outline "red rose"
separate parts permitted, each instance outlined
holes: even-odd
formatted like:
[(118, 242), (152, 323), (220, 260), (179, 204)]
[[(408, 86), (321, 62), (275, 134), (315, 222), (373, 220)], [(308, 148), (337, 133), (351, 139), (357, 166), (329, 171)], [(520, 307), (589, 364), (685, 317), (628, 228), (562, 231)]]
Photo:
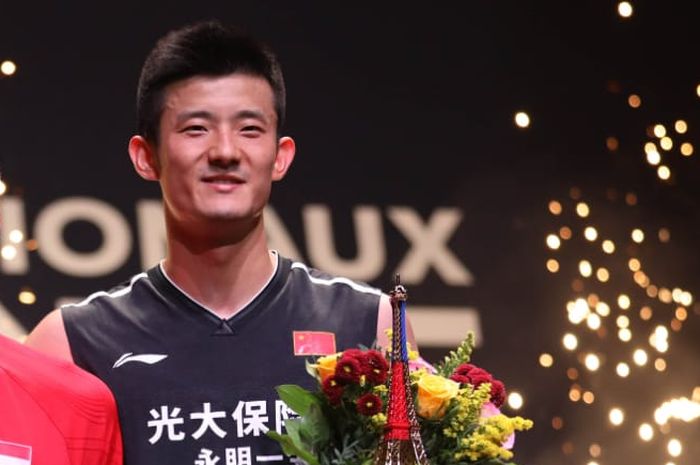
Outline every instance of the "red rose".
[(459, 365), (454, 371), (453, 374), (456, 375), (460, 375), (464, 376), (468, 375), (470, 371), (471, 371), (475, 368), (477, 368), (476, 366), (468, 363), (467, 363)]
[(388, 375), (389, 366), (384, 356), (379, 351), (371, 350), (365, 353), (368, 369), (365, 373), (368, 381), (372, 384), (382, 384), (386, 382)]
[(490, 382), (494, 379), (491, 374), (485, 370), (472, 364), (462, 364), (457, 367), (450, 378), (451, 379), (462, 384), (470, 384), (476, 388), (485, 382)]
[(475, 368), (470, 371), (468, 376), (470, 380), (470, 384), (476, 387), (480, 386), (483, 382), (491, 382), (493, 379), (492, 375), (486, 371), (480, 368)]
[(381, 412), (382, 406), (382, 401), (376, 394), (368, 393), (357, 399), (356, 407), (359, 413), (366, 416), (371, 416)]
[(453, 374), (450, 378), (452, 380), (461, 384), (469, 384), (470, 380), (468, 376), (464, 375), (457, 374)]
[(327, 397), (331, 405), (337, 405), (340, 403), (344, 390), (342, 385), (338, 381), (335, 376), (331, 375), (325, 380), (322, 385), (322, 391)]
[(506, 392), (504, 384), (500, 381), (495, 379), (491, 381), (491, 391), (490, 396), (491, 394), (490, 400), (496, 407), (500, 408), (503, 404), (506, 396)]
[(342, 384), (351, 384), (358, 383), (362, 374), (362, 367), (359, 361), (355, 357), (343, 355), (336, 365), (335, 374), (335, 379)]

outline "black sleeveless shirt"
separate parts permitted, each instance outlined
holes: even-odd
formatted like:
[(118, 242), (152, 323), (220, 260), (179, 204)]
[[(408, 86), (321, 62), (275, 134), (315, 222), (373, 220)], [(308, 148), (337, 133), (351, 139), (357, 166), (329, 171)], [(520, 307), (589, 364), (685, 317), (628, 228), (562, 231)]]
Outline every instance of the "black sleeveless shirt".
[(308, 355), (328, 353), (362, 345), (371, 346), (375, 337), (380, 291), (343, 278), (336, 278), (279, 256), (277, 270), (269, 283), (246, 307), (229, 319), (222, 319), (190, 298), (170, 281), (159, 266), (135, 276), (128, 282), (108, 292), (99, 292), (76, 304), (62, 307), (62, 316), (75, 363), (99, 377), (110, 387), (116, 398), (122, 427), (126, 465), (190, 464), (195, 465), (273, 465), (287, 463), (278, 445), (264, 435), (268, 429), (283, 432), (284, 419), (294, 415), (277, 397), (274, 387), (281, 384), (296, 384), (315, 389), (315, 381), (304, 369)]

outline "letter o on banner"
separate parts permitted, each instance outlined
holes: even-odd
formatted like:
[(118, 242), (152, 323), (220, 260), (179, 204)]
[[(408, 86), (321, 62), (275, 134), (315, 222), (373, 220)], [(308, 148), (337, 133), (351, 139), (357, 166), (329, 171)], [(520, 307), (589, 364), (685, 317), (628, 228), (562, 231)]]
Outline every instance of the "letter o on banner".
[[(37, 217), (34, 230), (39, 246), (38, 251), (44, 260), (54, 268), (66, 274), (78, 277), (97, 277), (113, 272), (126, 262), (132, 247), (132, 239), (128, 224), (120, 212), (110, 205), (97, 199), (85, 197), (70, 197), (53, 202), (44, 208)], [(63, 230), (69, 223), (80, 220), (94, 224), (100, 230), (103, 240), (101, 246), (95, 251), (84, 253), (70, 249), (63, 240)]]

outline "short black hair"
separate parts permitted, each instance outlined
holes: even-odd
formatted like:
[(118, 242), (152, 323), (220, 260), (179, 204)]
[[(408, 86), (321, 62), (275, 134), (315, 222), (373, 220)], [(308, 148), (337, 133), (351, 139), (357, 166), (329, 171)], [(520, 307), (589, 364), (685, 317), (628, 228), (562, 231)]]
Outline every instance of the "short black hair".
[(286, 101), (286, 92), (281, 67), (275, 55), (269, 47), (237, 28), (213, 20), (195, 23), (170, 32), (160, 39), (147, 57), (142, 68), (137, 88), (137, 132), (151, 143), (159, 144), (159, 125), (164, 103), (164, 89), (169, 84), (195, 76), (224, 76), (229, 74), (238, 73), (261, 77), (267, 80), (273, 90), (275, 110), (277, 114), (277, 132), (280, 133), (284, 122)]

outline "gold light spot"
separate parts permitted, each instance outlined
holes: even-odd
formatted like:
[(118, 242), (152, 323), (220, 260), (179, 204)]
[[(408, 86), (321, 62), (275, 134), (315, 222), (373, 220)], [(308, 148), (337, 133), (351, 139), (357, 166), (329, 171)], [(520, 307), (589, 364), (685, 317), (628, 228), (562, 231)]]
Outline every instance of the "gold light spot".
[(627, 328), (623, 328), (618, 331), (618, 337), (621, 341), (625, 342), (629, 342), (631, 340), (632, 336), (632, 335), (631, 331)]
[(3, 260), (10, 261), (17, 257), (17, 250), (15, 246), (9, 244), (4, 246), (0, 249), (0, 256)]
[(549, 211), (554, 215), (560, 215), (562, 212), (562, 207), (561, 203), (555, 200), (553, 200), (549, 202), (548, 207)]
[(687, 291), (684, 291), (681, 296), (680, 301), (681, 304), (685, 306), (689, 306), (691, 305), (693, 301), (693, 297), (691, 293)]
[(647, 306), (645, 306), (640, 309), (640, 317), (641, 319), (646, 321), (650, 320), (653, 314), (653, 312), (651, 308)]
[(662, 372), (666, 370), (667, 365), (664, 359), (660, 358), (657, 358), (654, 363), (654, 366), (657, 371)]
[(658, 290), (657, 286), (653, 285), (649, 285), (646, 289), (646, 292), (649, 297), (654, 298), (658, 295)]
[(630, 107), (635, 108), (639, 108), (641, 105), (641, 99), (638, 95), (634, 94), (631, 94), (628, 98), (628, 103)]
[(552, 367), (554, 360), (552, 356), (553, 355), (546, 353), (544, 353), (540, 355), (539, 360), (540, 365), (546, 368)]
[(590, 277), (592, 274), (592, 267), (590, 263), (586, 260), (583, 260), (579, 262), (579, 270), (580, 274), (584, 277)]
[(667, 445), (667, 449), (670, 456), (676, 457), (680, 456), (682, 452), (682, 444), (678, 439), (672, 438), (674, 439), (669, 440)]
[(584, 364), (588, 370), (593, 371), (597, 371), (600, 367), (601, 362), (599, 356), (593, 353), (590, 353), (586, 355), (584, 360)]
[(629, 318), (625, 315), (621, 315), (617, 317), (616, 322), (616, 323), (619, 328), (628, 328), (630, 323)]
[(516, 125), (521, 128), (525, 128), (529, 127), (530, 123), (530, 118), (529, 116), (526, 112), (520, 111), (515, 114), (514, 119)]
[(632, 206), (636, 205), (638, 200), (636, 194), (632, 193), (627, 193), (625, 196), (625, 201), (627, 205)]
[(601, 319), (599, 315), (595, 313), (591, 313), (586, 317), (587, 325), (590, 329), (595, 330), (599, 329), (601, 325)]
[(677, 133), (682, 134), (686, 133), (688, 128), (688, 127), (687, 123), (683, 120), (677, 120), (674, 125), (674, 129), (675, 129)]
[(676, 319), (673, 319), (671, 322), (671, 329), (675, 331), (676, 332), (680, 331), (682, 328), (682, 322)]
[(15, 230), (10, 231), (8, 235), (8, 239), (9, 239), (11, 243), (18, 244), (24, 239), (24, 235), (23, 232), (17, 229), (13, 229)]
[(610, 276), (609, 272), (606, 268), (602, 267), (596, 271), (596, 275), (597, 279), (601, 282), (606, 282), (608, 281)]
[(632, 16), (633, 12), (633, 8), (630, 2), (626, 1), (623, 1), (618, 3), (617, 11), (621, 18), (629, 18)]
[(549, 234), (546, 238), (546, 243), (549, 248), (554, 250), (559, 249), (559, 248), (561, 244), (559, 237), (553, 234)]
[(6, 193), (7, 187), (5, 183), (0, 179), (0, 196), (4, 195)]
[(608, 254), (610, 254), (614, 253), (615, 249), (615, 245), (613, 241), (609, 240), (604, 240), (601, 245), (604, 252)]
[(574, 387), (572, 387), (569, 392), (569, 398), (572, 402), (576, 402), (580, 400), (581, 398), (581, 392), (578, 388)]
[(628, 266), (631, 271), (639, 271), (641, 268), (641, 264), (639, 260), (635, 258), (631, 258), (628, 262)]
[(692, 144), (688, 142), (683, 142), (680, 148), (680, 151), (683, 156), (690, 156), (694, 153), (694, 148)]
[(573, 381), (579, 378), (579, 373), (577, 369), (573, 367), (570, 368), (568, 368), (566, 374), (567, 374), (567, 378)]
[(559, 271), (559, 264), (557, 260), (553, 259), (549, 259), (546, 263), (547, 270), (551, 272), (551, 273), (555, 273)]
[(623, 362), (621, 362), (617, 364), (616, 368), (616, 372), (620, 377), (625, 378), (630, 375), (630, 369), (629, 365)]
[(637, 228), (632, 231), (631, 236), (632, 240), (637, 243), (640, 243), (644, 241), (644, 232), (640, 229)]
[(608, 304), (602, 301), (600, 301), (595, 305), (595, 309), (598, 314), (604, 317), (608, 316), (610, 313), (610, 308)]
[(597, 231), (594, 227), (590, 226), (589, 226), (584, 229), (584, 236), (587, 240), (592, 242), (596, 240), (598, 236), (598, 232)]
[(676, 311), (675, 312), (675, 316), (678, 320), (682, 321), (686, 320), (687, 316), (688, 316), (687, 311), (684, 307), (677, 307)]
[(648, 361), (648, 356), (646, 352), (642, 349), (638, 349), (634, 351), (633, 356), (633, 360), (638, 366), (642, 366), (646, 364)]
[(671, 138), (667, 136), (663, 137), (660, 141), (660, 145), (662, 149), (667, 151), (671, 150), (673, 146), (673, 142)]
[(507, 400), (509, 407), (514, 410), (519, 410), (524, 404), (524, 400), (523, 396), (519, 393), (515, 391), (508, 394)]
[(6, 60), (1, 63), (0, 64), (0, 72), (6, 76), (10, 76), (14, 75), (17, 70), (17, 66), (13, 61), (9, 60)]
[(27, 250), (31, 251), (35, 251), (38, 249), (39, 245), (37, 240), (35, 239), (30, 239), (26, 242), (26, 246)]
[(669, 242), (670, 240), (670, 230), (667, 228), (660, 228), (658, 232), (658, 237), (660, 242), (665, 243)]
[(564, 424), (562, 417), (556, 416), (552, 418), (551, 422), (552, 428), (556, 430), (560, 430), (563, 428)]
[(617, 138), (612, 136), (606, 138), (606, 147), (607, 147), (609, 151), (616, 151), (619, 147), (619, 142)]
[(594, 393), (590, 391), (587, 391), (583, 393), (582, 399), (584, 403), (589, 404), (589, 405), (593, 403), (595, 399), (595, 397)]
[(590, 445), (589, 449), (589, 453), (592, 457), (596, 458), (600, 456), (602, 452), (601, 446), (596, 443), (594, 443)]
[(26, 305), (31, 305), (35, 303), (36, 301), (36, 296), (32, 290), (30, 289), (24, 289), (19, 293), (18, 298), (19, 302)]
[(658, 124), (653, 127), (653, 132), (656, 137), (660, 139), (666, 136), (667, 132), (666, 133), (666, 129), (662, 124)]
[(641, 287), (645, 287), (649, 285), (649, 279), (647, 275), (643, 272), (642, 271), (638, 271), (634, 273), (633, 278), (635, 282), (636, 283)]
[(672, 294), (670, 290), (664, 287), (663, 287), (659, 289), (658, 297), (660, 301), (667, 304), (672, 302)]
[(617, 407), (615, 407), (609, 411), (609, 422), (615, 426), (620, 426), (624, 421), (624, 414), (623, 410)]
[(564, 226), (560, 228), (559, 233), (560, 237), (565, 240), (571, 239), (572, 235), (572, 231), (568, 226)]
[(617, 301), (618, 305), (620, 308), (625, 310), (629, 308), (631, 304), (630, 298), (625, 294), (620, 294), (618, 297)]
[(661, 156), (659, 152), (655, 150), (651, 151), (647, 151), (646, 156), (647, 161), (650, 165), (654, 166), (658, 165), (661, 161)]
[(579, 216), (583, 218), (587, 217), (590, 213), (590, 210), (587, 204), (583, 202), (581, 202), (576, 205), (576, 211)]
[(670, 168), (664, 165), (662, 165), (658, 167), (657, 172), (658, 177), (662, 180), (666, 180), (670, 179), (671, 173)]
[(700, 98), (700, 84), (698, 84), (696, 88), (696, 93)]
[(577, 337), (573, 334), (572, 333), (569, 333), (565, 334), (562, 340), (563, 345), (565, 349), (572, 351), (576, 349), (578, 345), (578, 341)]
[(649, 424), (648, 423), (644, 423), (640, 425), (639, 430), (639, 435), (642, 440), (647, 442), (652, 440), (654, 436), (654, 431), (653, 427)]

